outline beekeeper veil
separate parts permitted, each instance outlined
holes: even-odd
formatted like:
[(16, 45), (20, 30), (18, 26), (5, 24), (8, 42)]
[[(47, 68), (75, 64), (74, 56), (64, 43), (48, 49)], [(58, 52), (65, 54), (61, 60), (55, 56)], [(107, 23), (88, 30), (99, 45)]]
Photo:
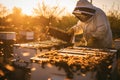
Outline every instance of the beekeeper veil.
[[(73, 14), (76, 16), (77, 15), (83, 14), (93, 16), (94, 15), (96, 11), (94, 6), (87, 0), (79, 0), (76, 5), (75, 10), (74, 8)], [(77, 17), (78, 17), (79, 16), (77, 16)]]

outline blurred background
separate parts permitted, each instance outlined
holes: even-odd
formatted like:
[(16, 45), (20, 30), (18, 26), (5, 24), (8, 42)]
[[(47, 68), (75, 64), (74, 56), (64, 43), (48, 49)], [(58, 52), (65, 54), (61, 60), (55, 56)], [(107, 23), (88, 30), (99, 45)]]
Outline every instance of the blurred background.
[[(13, 44), (22, 43), (32, 42), (48, 40), (50, 39), (50, 37), (46, 35), (46, 27), (51, 26), (66, 31), (70, 28), (75, 24), (76, 24), (78, 20), (72, 13), (73, 10), (78, 0), (0, 0), (0, 77), (1, 75), (3, 76), (4, 74), (1, 69), (3, 69), (3, 67), (9, 71), (13, 71), (14, 69), (12, 66), (8, 65), (2, 66), (5, 64), (10, 64), (9, 60), (11, 60), (11, 58), (13, 55)], [(115, 47), (115, 45), (118, 50), (120, 49), (120, 0), (88, 0), (94, 5), (104, 10), (110, 22), (111, 27), (113, 35), (113, 40), (114, 42), (113, 47)], [(119, 63), (117, 68), (119, 71), (118, 73), (120, 73), (120, 65)], [(119, 54), (117, 55), (118, 59), (118, 63), (120, 62)]]

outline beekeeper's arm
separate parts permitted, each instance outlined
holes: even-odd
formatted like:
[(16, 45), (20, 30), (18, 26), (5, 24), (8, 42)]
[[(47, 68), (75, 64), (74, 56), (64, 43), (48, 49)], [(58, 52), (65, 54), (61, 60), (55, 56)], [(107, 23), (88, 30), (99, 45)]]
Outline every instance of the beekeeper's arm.
[(81, 22), (79, 21), (78, 20), (77, 24), (72, 27), (68, 30), (68, 34), (73, 34), (71, 35), (75, 34), (73, 35), (82, 34), (83, 33), (81, 25)]
[(71, 42), (74, 43), (75, 43), (75, 35), (80, 34), (82, 34), (83, 33), (81, 25), (81, 22), (79, 21), (78, 20), (77, 24), (70, 28), (67, 32), (69, 35), (72, 35)]
[(101, 15), (99, 14), (95, 16), (96, 18), (95, 19), (95, 23), (94, 23), (96, 26), (96, 30), (94, 32), (93, 31), (91, 35), (97, 39), (103, 39), (105, 36), (108, 28), (107, 27), (107, 23), (105, 15)]

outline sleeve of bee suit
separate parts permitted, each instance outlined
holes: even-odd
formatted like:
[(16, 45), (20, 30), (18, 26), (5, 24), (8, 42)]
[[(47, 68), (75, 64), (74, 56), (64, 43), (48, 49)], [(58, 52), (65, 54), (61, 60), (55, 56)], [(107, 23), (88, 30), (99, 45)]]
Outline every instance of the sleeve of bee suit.
[(100, 11), (98, 11), (94, 17), (95, 18), (94, 21), (95, 19), (94, 24), (96, 27), (96, 32), (95, 30), (92, 34), (92, 36), (98, 39), (102, 39), (105, 38), (108, 28), (109, 25), (107, 25), (108, 21), (106, 15), (105, 16), (104, 12)]
[(77, 24), (72, 27), (73, 31), (74, 29), (75, 35), (78, 34), (82, 34), (83, 33), (82, 24), (79, 20), (77, 23)]

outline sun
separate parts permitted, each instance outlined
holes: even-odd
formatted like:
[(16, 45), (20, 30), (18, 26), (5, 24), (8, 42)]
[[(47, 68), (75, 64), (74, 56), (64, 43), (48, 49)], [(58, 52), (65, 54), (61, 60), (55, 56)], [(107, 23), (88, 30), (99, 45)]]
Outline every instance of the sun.
[(31, 15), (33, 15), (33, 8), (29, 7), (26, 7), (22, 8), (21, 6), (22, 14)]

